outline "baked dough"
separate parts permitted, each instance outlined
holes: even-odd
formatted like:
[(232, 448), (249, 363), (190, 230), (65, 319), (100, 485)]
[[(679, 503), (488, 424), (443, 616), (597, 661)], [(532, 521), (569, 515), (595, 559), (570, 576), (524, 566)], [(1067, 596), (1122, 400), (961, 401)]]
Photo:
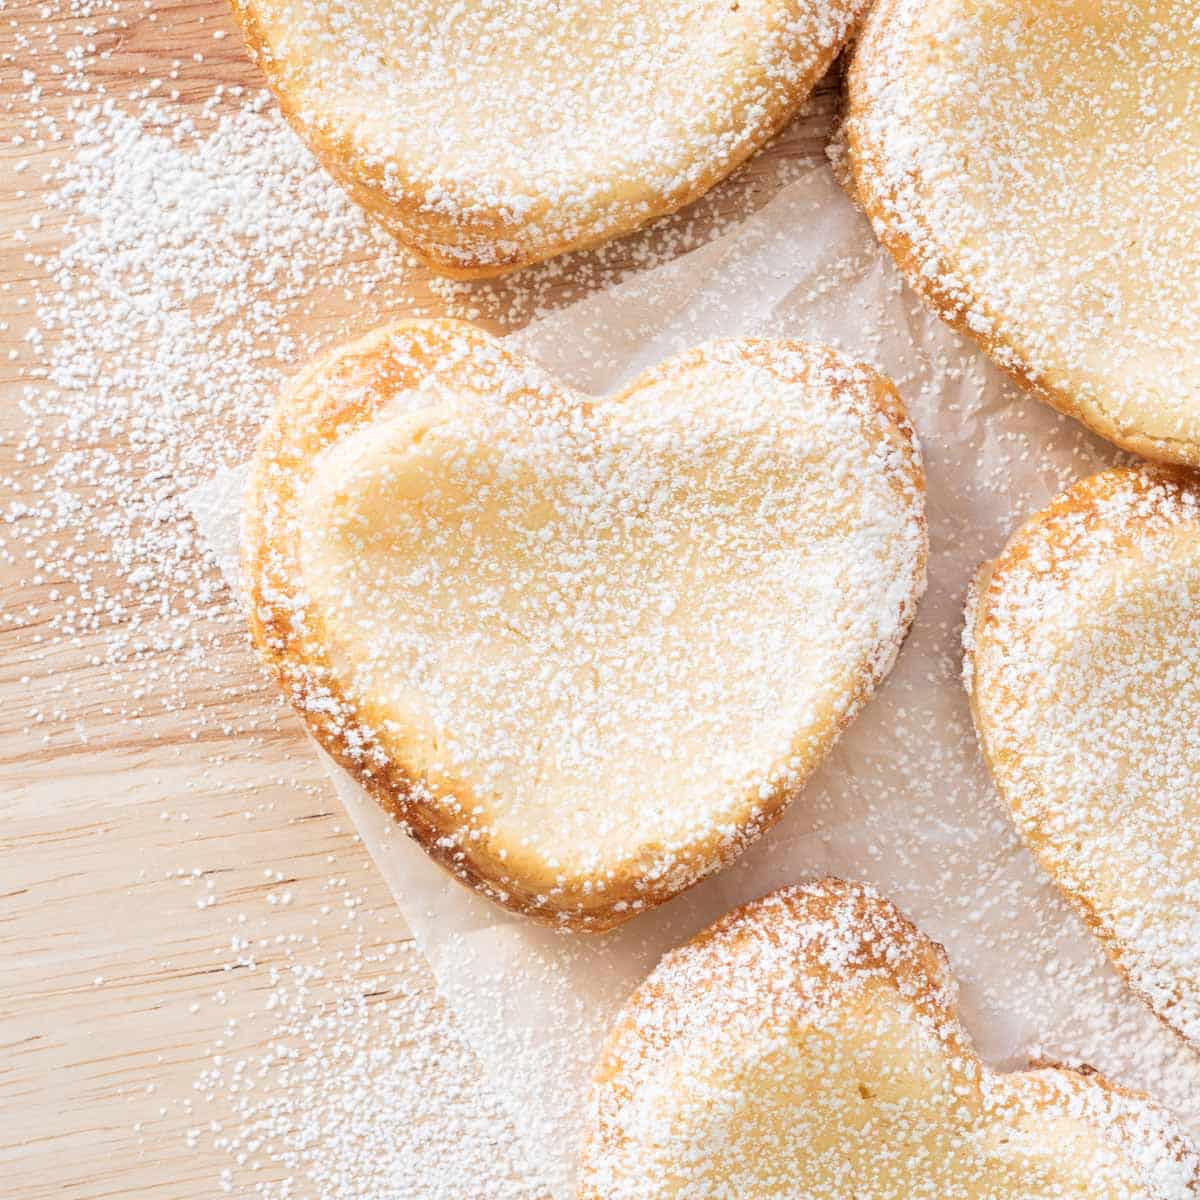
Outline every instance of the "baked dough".
[(1200, 466), (1200, 29), (1195, 2), (1177, 0), (881, 0), (868, 19), (848, 79), (847, 139), (856, 189), (875, 229), (913, 286), (940, 314), (1048, 402), (1120, 446), (1153, 459)]
[(1200, 1194), (1200, 1158), (1161, 1108), (1096, 1076), (1052, 1067), (1002, 1075), (981, 1064), (955, 1014), (956, 989), (942, 949), (916, 930), (891, 904), (867, 887), (830, 880), (781, 890), (735, 911), (664, 960), (631, 998), (610, 1034), (596, 1070), (578, 1192), (581, 1200), (1008, 1200), (1191, 1200)]
[(712, 344), (668, 361), (604, 401), (571, 392), (470, 324), (436, 321), (394, 323), (316, 361), (282, 396), (256, 454), (246, 505), (244, 563), (253, 637), (320, 742), (404, 821), (429, 854), (506, 907), (573, 928), (605, 929), (673, 895), (731, 858), (768, 826), (891, 666), (923, 588), (926, 547), (923, 480), (913, 437), (891, 384), (830, 351), (788, 342), (746, 341)]
[(459, 277), (492, 275), (625, 234), (700, 197), (789, 121), (845, 43), (867, 0), (471, 0), (456, 4), (427, 0), (231, 0), (248, 45), (290, 121), (327, 169), (364, 208), (435, 269)]
[(968, 624), (967, 678), (981, 749), (1018, 828), (1040, 861), (1083, 913), (1129, 981), (1171, 1025), (1200, 1046), (1200, 486), (1188, 476), (1124, 468), (1083, 480), (1018, 530), (997, 561), (983, 567)]

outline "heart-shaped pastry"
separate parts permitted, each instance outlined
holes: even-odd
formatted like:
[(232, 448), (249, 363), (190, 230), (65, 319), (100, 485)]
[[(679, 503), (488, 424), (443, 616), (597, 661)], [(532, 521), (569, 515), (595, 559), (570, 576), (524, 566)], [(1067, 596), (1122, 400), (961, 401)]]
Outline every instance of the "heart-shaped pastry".
[(439, 271), (464, 277), (494, 274), (618, 236), (696, 200), (788, 122), (845, 43), (866, 0), (473, 0), (456, 4), (429, 0), (231, 0), (246, 40), (290, 121), (334, 177), (397, 237)]
[(1200, 1194), (1200, 1157), (1161, 1108), (1094, 1075), (1050, 1067), (1003, 1075), (981, 1064), (955, 1014), (955, 986), (943, 952), (872, 889), (831, 879), (781, 890), (732, 912), (663, 961), (631, 998), (611, 1031), (595, 1073), (578, 1193), (581, 1200), (1193, 1200)]
[(1179, 1031), (1200, 1046), (1200, 487), (1190, 475), (1130, 469), (1106, 472), (1080, 482), (1017, 531), (998, 559), (982, 569), (967, 626), (967, 680), (980, 744), (1002, 797), (1033, 852), (1083, 913), (1131, 984)]
[(1122, 447), (1161, 460), (1200, 466), (1200, 25), (1195, 2), (1175, 0), (880, 0), (866, 23), (849, 77), (848, 143), (856, 188), (878, 234), (917, 291), (940, 313), (1045, 400)]
[(671, 896), (728, 860), (769, 826), (892, 664), (923, 587), (926, 546), (923, 481), (913, 437), (891, 384), (830, 351), (788, 342), (748, 341), (714, 344), (670, 360), (604, 401), (572, 392), (467, 323), (397, 322), (315, 362), (282, 397), (258, 447), (246, 507), (244, 562), (254, 638), (319, 741), (401, 819), (431, 855), (502, 905), (563, 925), (601, 930)]

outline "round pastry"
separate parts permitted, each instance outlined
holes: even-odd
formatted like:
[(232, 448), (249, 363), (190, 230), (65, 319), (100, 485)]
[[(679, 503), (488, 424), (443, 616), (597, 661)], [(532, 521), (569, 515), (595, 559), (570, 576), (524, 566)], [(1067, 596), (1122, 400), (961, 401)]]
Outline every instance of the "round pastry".
[(1102, 473), (1078, 484), (1019, 529), (998, 559), (983, 568), (967, 623), (967, 680), (979, 742), (1000, 792), (1033, 852), (1088, 920), (1123, 973), (1162, 1017), (1192, 1041), (1200, 1045), (1200, 487), (1190, 476), (1126, 469)]
[(1002, 1075), (981, 1064), (955, 1014), (956, 989), (943, 952), (872, 889), (829, 879), (815, 884), (784, 889), (734, 911), (664, 960), (629, 1000), (611, 1032), (595, 1072), (578, 1192), (580, 1200), (1098, 1200), (1194, 1200), (1200, 1193), (1200, 1157), (1159, 1107), (1092, 1074), (1050, 1067)]
[(1124, 448), (1155, 459), (1200, 466), (1200, 26), (1195, 3), (1179, 0), (881, 0), (868, 19), (848, 79), (847, 139), (856, 189), (876, 231), (916, 290), (945, 318), (1048, 402)]
[(603, 401), (568, 390), (471, 324), (396, 322), (315, 361), (283, 395), (257, 449), (245, 507), (244, 567), (253, 637), (317, 739), (405, 824), (427, 851), (466, 882), (504, 906), (568, 928), (604, 929), (670, 897), (728, 860), (770, 825), (891, 666), (923, 589), (926, 546), (923, 479), (912, 434), (891, 384), (831, 351), (789, 342), (745, 341), (713, 344), (671, 359)]
[(435, 269), (459, 277), (492, 275), (625, 234), (700, 197), (789, 121), (845, 43), (866, 0), (497, 0), (448, 4), (433, 0), (231, 0), (249, 48), (291, 122), (327, 169), (367, 211)]

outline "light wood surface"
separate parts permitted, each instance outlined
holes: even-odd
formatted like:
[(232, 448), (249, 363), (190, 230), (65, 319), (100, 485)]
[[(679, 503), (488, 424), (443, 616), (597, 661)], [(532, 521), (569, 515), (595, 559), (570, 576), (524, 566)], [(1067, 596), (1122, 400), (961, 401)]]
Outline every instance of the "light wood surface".
[[(186, 701), (208, 713), (200, 737), (180, 713), (162, 712), (153, 689), (134, 706), (102, 667), (104, 634), (83, 634), (70, 645), (46, 641), (56, 580), (38, 578), (16, 526), (3, 529), (0, 569), (0, 1195), (21, 1198), (167, 1197), (178, 1200), (221, 1195), (220, 1175), (232, 1162), (207, 1136), (189, 1136), (199, 1123), (237, 1121), (222, 1094), (200, 1102), (193, 1085), (212, 1048), (237, 1020), (240, 1052), (249, 1053), (272, 1033), (263, 1011), (272, 966), (324, 962), (330, 975), (361, 946), (403, 942), (407, 932), (385, 886), (355, 838), (295, 718), (281, 711), (253, 657), (229, 600), (195, 613), (212, 643)], [(30, 62), (22, 34), (58, 25), (63, 53), (79, 38), (80, 21), (68, 4), (18, 1), (5, 6), (0, 34), (0, 288), (0, 381), (4, 436), (0, 446), (0, 508), (29, 470), (15, 452), (31, 290), (41, 268), (27, 257), (52, 250), (62, 219), (51, 213), (30, 241), (12, 240), (41, 209), (54, 161), (72, 152), (69, 143), (11, 144), (27, 116), (22, 71), (36, 65), (45, 111), (62, 112), (70, 95), (53, 87), (55, 57)], [(115, 97), (180, 62), (178, 107), (195, 111), (219, 83), (259, 86), (220, 0), (180, 3), (127, 4), (120, 26), (91, 35), (108, 54), (94, 70)], [(769, 197), (783, 160), (819, 156), (837, 96), (827, 84), (804, 119), (700, 211), (701, 224), (737, 205)], [(253, 1184), (289, 1173), (265, 1160), (255, 1172), (234, 1172), (234, 1195), (253, 1195)], [(431, 992), (424, 965), (413, 955), (399, 989)], [(503, 287), (489, 289), (483, 315), (497, 328), (506, 325)], [(255, 968), (233, 966), (232, 935), (254, 939)], [(412, 277), (411, 300), (428, 311), (438, 304), (419, 271)], [(636, 237), (610, 261), (638, 261), (645, 243)], [(566, 298), (576, 287), (566, 278), (546, 293)], [(296, 1196), (314, 1194), (297, 1178)]]

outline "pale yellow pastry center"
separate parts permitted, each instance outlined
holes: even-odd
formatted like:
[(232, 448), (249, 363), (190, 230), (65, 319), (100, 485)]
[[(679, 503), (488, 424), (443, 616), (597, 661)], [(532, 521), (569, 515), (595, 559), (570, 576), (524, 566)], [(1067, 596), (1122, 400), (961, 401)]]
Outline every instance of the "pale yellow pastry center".
[(599, 864), (672, 859), (672, 848), (733, 835), (749, 810), (789, 776), (802, 776), (824, 749), (879, 653), (889, 657), (912, 589), (922, 536), (912, 493), (901, 486), (895, 432), (871, 406), (837, 399), (826, 382), (798, 395), (767, 371), (710, 369), (612, 401), (538, 400), (543, 410), (457, 398), (415, 411), (401, 404), (324, 452), (300, 509), (300, 561), (305, 599), (364, 725), (442, 804), (456, 806), (515, 858), (524, 851), (550, 871), (585, 875)]
[(731, 1200), (750, 1197), (760, 1200), (1020, 1200), (1131, 1200), (1145, 1195), (1144, 1183), (1116, 1146), (1106, 1148), (1100, 1131), (1085, 1121), (1038, 1104), (1022, 1078), (985, 1077), (890, 985), (871, 985), (815, 1014), (795, 1013), (790, 1021), (760, 1021), (749, 1011), (730, 1021), (719, 1001), (711, 1024), (698, 1021), (644, 1072), (614, 1131), (622, 1138), (618, 1159), (604, 1164), (621, 1183), (607, 1193), (621, 1200)]
[(590, 1130), (583, 1154), (580, 1200), (1152, 1200), (1184, 1200), (1194, 1192), (1196, 1161), (1172, 1132), (1170, 1121), (1143, 1098), (1119, 1093), (1104, 1081), (1056, 1069), (999, 1074), (979, 1061), (955, 1015), (955, 985), (939, 949), (868, 888), (831, 879), (777, 891), (736, 911), (663, 960), (617, 1019), (595, 1071)]

